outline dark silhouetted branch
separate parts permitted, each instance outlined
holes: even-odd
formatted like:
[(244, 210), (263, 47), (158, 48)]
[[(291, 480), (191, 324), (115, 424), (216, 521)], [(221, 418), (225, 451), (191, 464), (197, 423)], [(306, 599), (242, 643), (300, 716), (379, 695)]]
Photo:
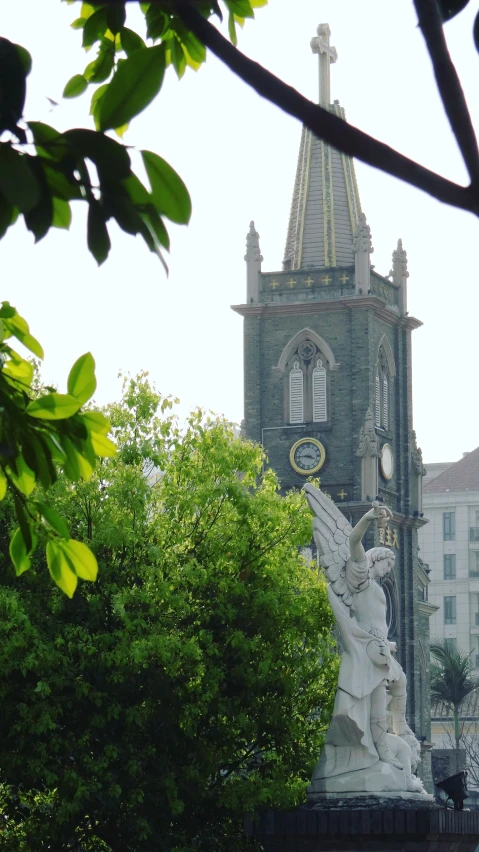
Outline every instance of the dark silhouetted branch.
[(262, 96), (305, 124), (309, 129), (326, 142), (341, 151), (406, 182), (424, 191), (439, 200), (452, 206), (479, 214), (479, 192), (474, 192), (471, 187), (463, 187), (431, 171), (306, 99), (295, 90), (262, 67), (242, 54), (187, 2), (177, 0), (173, 7), (186, 26), (219, 58), (236, 74)]
[(432, 63), (438, 89), (452, 129), (471, 179), (471, 183), (475, 186), (479, 186), (479, 152), (476, 137), (463, 91), (457, 72), (449, 54), (438, 7), (436, 0), (414, 0), (420, 28), (423, 34)]

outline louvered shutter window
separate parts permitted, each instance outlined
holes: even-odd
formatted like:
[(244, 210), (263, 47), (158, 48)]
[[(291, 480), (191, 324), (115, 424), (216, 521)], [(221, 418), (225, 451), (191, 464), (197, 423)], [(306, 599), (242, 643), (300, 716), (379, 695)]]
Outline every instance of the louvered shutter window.
[(303, 373), (299, 366), (299, 362), (296, 361), (293, 368), (290, 373), (289, 381), (290, 401), (290, 423), (303, 423), (304, 416), (303, 409)]
[(388, 384), (388, 379), (385, 374), (383, 377), (383, 425), (386, 430), (389, 424), (389, 407)]
[(380, 378), (378, 373), (376, 374), (375, 389), (375, 424), (377, 427), (381, 427), (381, 417), (380, 394)]
[(327, 420), (327, 397), (326, 370), (322, 365), (321, 360), (317, 360), (317, 365), (313, 371), (312, 391), (313, 395), (313, 422), (323, 422)]

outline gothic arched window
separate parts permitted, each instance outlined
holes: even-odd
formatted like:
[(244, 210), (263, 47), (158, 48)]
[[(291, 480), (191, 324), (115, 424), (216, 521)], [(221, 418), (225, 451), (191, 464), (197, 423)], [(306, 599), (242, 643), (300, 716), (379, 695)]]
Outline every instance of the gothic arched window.
[(380, 348), (375, 379), (375, 427), (388, 429), (390, 420), (390, 380), (387, 360), (383, 348)]
[(328, 377), (329, 371), (325, 365), (325, 359), (315, 342), (307, 338), (300, 342), (292, 352), (286, 365), (285, 374), (285, 420), (291, 424), (312, 422), (317, 423), (326, 422), (328, 418)]

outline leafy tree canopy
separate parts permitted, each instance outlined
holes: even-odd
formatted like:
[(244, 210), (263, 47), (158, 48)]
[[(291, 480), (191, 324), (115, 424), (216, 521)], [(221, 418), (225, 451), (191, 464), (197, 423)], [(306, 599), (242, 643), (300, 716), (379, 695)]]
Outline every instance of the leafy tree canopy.
[[(234, 436), (229, 425), (194, 412), (182, 428), (170, 411), (171, 400), (161, 399), (144, 375), (126, 381), (122, 401), (107, 410), (118, 455), (100, 462), (88, 482), (73, 482), (62, 475), (50, 490), (52, 507), (66, 520), (77, 540), (89, 543), (101, 565), (97, 583), (80, 585), (72, 601), (49, 582), (44, 571), (27, 572), (19, 588), (7, 560), (12, 507), (8, 498), (1, 503), (0, 540), (0, 757), (3, 830), (12, 850), (48, 849), (141, 850), (242, 849), (241, 813), (259, 806), (291, 806), (304, 799), (304, 787), (319, 751), (335, 688), (337, 663), (330, 641), (331, 617), (322, 578), (304, 562), (298, 548), (310, 541), (311, 520), (301, 493), (280, 496), (274, 473), (265, 469), (261, 448)], [(43, 559), (39, 551), (33, 558), (40, 569)]]

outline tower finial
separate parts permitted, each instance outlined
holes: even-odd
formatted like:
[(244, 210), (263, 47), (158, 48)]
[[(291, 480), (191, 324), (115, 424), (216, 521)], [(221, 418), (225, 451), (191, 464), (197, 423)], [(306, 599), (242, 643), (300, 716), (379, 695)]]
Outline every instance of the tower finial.
[(331, 32), (328, 23), (322, 23), (317, 28), (317, 36), (311, 40), (311, 48), (314, 53), (318, 54), (319, 62), (319, 105), (328, 107), (331, 101), (330, 86), (330, 64), (335, 63), (338, 57), (337, 51), (335, 47), (330, 46), (330, 38)]

